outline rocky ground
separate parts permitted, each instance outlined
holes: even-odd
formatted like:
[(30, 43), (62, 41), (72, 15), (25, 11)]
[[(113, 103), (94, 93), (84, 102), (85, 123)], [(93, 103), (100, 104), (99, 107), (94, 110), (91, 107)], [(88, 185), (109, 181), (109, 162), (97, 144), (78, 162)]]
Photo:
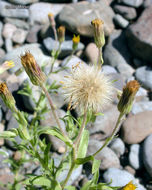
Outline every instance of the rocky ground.
[[(34, 106), (34, 102), (28, 97), (17, 95), (17, 91), (22, 88), (23, 84), (28, 78), (24, 72), (16, 78), (15, 72), (21, 67), (19, 55), (28, 49), (33, 54), (40, 65), (50, 62), (50, 51), (52, 51), (55, 43), (47, 15), (50, 12), (55, 15), (57, 26), (62, 25), (66, 25), (66, 39), (62, 46), (62, 52), (56, 62), (55, 67), (63, 67), (72, 50), (72, 41), (73, 33), (80, 34), (81, 38), (77, 53), (68, 63), (69, 67), (82, 60), (87, 64), (97, 60), (98, 51), (93, 41), (93, 35), (90, 23), (95, 17), (100, 18), (104, 21), (105, 25), (104, 29), (106, 37), (106, 44), (103, 49), (104, 63), (103, 70), (106, 74), (111, 75), (113, 79), (117, 79), (115, 86), (121, 90), (126, 81), (136, 79), (140, 82), (141, 87), (136, 97), (136, 101), (131, 112), (123, 123), (118, 137), (96, 157), (102, 161), (100, 166), (101, 172), (101, 180), (105, 182), (110, 182), (112, 178), (112, 185), (117, 186), (122, 186), (132, 180), (138, 185), (138, 190), (152, 190), (152, 185), (150, 182), (152, 178), (152, 79), (152, 0), (114, 0), (84, 1), (78, 2), (74, 0), (73, 3), (69, 0), (25, 0), (7, 0), (9, 1), (0, 0), (0, 64), (7, 60), (13, 60), (16, 66), (0, 76), (0, 80), (6, 80), (10, 89), (15, 96), (18, 105), (21, 109), (32, 113)], [(92, 153), (99, 148), (105, 139), (111, 134), (118, 115), (116, 104), (117, 100), (115, 99), (112, 105), (104, 110), (104, 116), (98, 116), (95, 123), (88, 126), (91, 135), (88, 153)], [(3, 164), (2, 161), (15, 153), (11, 142), (0, 139), (0, 151), (6, 153), (6, 155), (0, 155), (0, 181), (5, 183), (13, 181), (13, 176), (7, 164)], [(0, 109), (0, 131), (17, 127), (17, 123), (10, 112), (0, 100), (2, 105)], [(75, 183), (78, 187), (91, 177), (90, 172), (90, 164), (85, 164), (83, 170), (80, 166), (73, 174), (70, 183)], [(54, 155), (57, 161), (60, 159), (60, 155), (64, 150), (64, 144), (52, 137), (48, 139), (53, 143)], [(53, 95), (53, 98), (60, 114), (65, 115), (63, 96), (61, 91), (57, 94)], [(30, 163), (25, 165), (25, 170), (39, 175), (40, 170), (38, 165), (31, 165)], [(50, 83), (55, 79), (59, 83), (69, 70), (52, 75), (49, 79)], [(32, 87), (34, 93), (38, 98), (37, 87)], [(49, 119), (46, 114), (46, 120), (41, 123), (50, 123)], [(65, 177), (65, 173), (59, 178)], [(48, 68), (45, 69), (47, 74)], [(15, 10), (12, 6), (16, 6)]]

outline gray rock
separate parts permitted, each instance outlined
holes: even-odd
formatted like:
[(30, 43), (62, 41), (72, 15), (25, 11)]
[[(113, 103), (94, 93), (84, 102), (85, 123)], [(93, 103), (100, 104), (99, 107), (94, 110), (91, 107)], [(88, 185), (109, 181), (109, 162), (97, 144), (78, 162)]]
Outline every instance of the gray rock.
[(108, 43), (105, 48), (104, 53), (104, 60), (105, 64), (111, 65), (111, 66), (116, 68), (122, 75), (125, 80), (132, 76), (134, 70), (129, 64), (131, 61), (131, 57), (129, 53), (128, 49), (126, 45), (126, 39), (123, 31), (122, 33), (121, 30), (117, 30), (119, 31), (116, 31), (111, 35)]
[(125, 28), (129, 25), (129, 22), (119, 14), (117, 14), (114, 16), (114, 20), (116, 24), (116, 25), (120, 26), (119, 27), (124, 29)]
[(35, 3), (39, 1), (40, 0), (28, 0), (24, 1), (20, 0), (9, 0), (9, 2), (14, 4), (21, 5), (25, 5)]
[(119, 2), (121, 2), (129, 6), (131, 6), (137, 8), (143, 4), (143, 0), (119, 0)]
[(107, 65), (103, 65), (102, 68), (102, 72), (106, 74), (117, 73), (116, 69), (114, 67)]
[(0, 123), (2, 120), (2, 111), (0, 107)]
[(132, 111), (130, 111), (134, 114), (135, 114), (146, 111), (152, 111), (152, 101), (140, 101), (142, 102), (137, 102), (133, 104)]
[(5, 51), (1, 48), (0, 49), (0, 63), (2, 58), (5, 54)]
[(3, 34), (2, 32), (3, 37), (7, 39), (8, 38), (10, 38), (10, 40), (13, 36), (13, 34), (17, 29), (15, 25), (8, 23), (6, 23), (3, 28)]
[(88, 61), (94, 64), (95, 63), (97, 63), (98, 59), (98, 52), (99, 52), (97, 47), (95, 43), (92, 42), (88, 44), (85, 49), (85, 56), (87, 57)]
[(39, 65), (40, 66), (44, 63), (50, 63), (50, 59), (52, 59), (48, 56), (44, 55), (41, 49), (43, 47), (39, 44), (35, 43), (36, 44), (26, 44), (21, 47), (13, 49), (12, 51), (8, 53), (3, 57), (2, 61), (11, 60), (13, 60), (15, 64), (15, 67), (11, 68), (9, 71), (9, 72), (13, 72), (12, 73), (16, 71), (20, 68), (22, 67), (20, 58), (19, 57), (19, 56), (24, 54), (26, 50), (27, 51), (30, 51), (35, 58), (37, 62)]
[(110, 186), (125, 186), (127, 184), (131, 181), (133, 181), (134, 184), (137, 184), (137, 190), (146, 190), (143, 186), (139, 184), (137, 180), (135, 179), (133, 175), (128, 172), (124, 170), (122, 170), (115, 168), (110, 168), (104, 173), (103, 177), (106, 183), (110, 183)]
[(49, 13), (51, 12), (55, 17), (62, 9), (64, 5), (65, 4), (56, 4), (52, 3), (54, 4), (49, 3), (41, 2), (39, 3), (35, 3), (31, 5), (30, 6), (29, 10), (30, 14), (30, 23), (32, 24), (36, 23), (43, 24), (49, 23), (48, 14)]
[(144, 165), (147, 171), (150, 175), (152, 178), (152, 134), (150, 135), (145, 139), (143, 147), (143, 159)]
[[(72, 52), (72, 44), (73, 44), (72, 40), (68, 40), (70, 41), (64, 41), (61, 45), (61, 52), (59, 56), (62, 57), (62, 58), (67, 56), (71, 54)], [(58, 42), (56, 43), (57, 42), (53, 39), (49, 37), (45, 39), (44, 38), (43, 43), (44, 45), (50, 54), (50, 51), (55, 50), (53, 49), (58, 48), (59, 44)], [(77, 50), (81, 50), (85, 47), (84, 46), (81, 42), (78, 44), (78, 46)]]
[(135, 8), (121, 5), (115, 5), (114, 7), (114, 11), (117, 13), (121, 14), (122, 16), (128, 20), (130, 20), (135, 19), (137, 15), (136, 10)]
[[(117, 156), (110, 148), (106, 147), (94, 157), (97, 159), (102, 161), (101, 162), (100, 169), (105, 170), (112, 167), (118, 168), (120, 167), (120, 163), (119, 160)], [(90, 155), (91, 155), (97, 151), (102, 146), (104, 142), (96, 140), (90, 140), (89, 143), (88, 147), (88, 151), (87, 154)]]
[(60, 23), (65, 25), (69, 30), (75, 33), (79, 33), (79, 34), (84, 36), (88, 36), (92, 37), (93, 35), (93, 30), (91, 25), (91, 21), (97, 17), (103, 20), (104, 22), (104, 27), (105, 35), (108, 36), (111, 34), (114, 28), (113, 22), (112, 22), (114, 14), (113, 10), (107, 5), (107, 1), (103, 0), (99, 0), (101, 1), (93, 3), (86, 2), (82, 2), (65, 6), (62, 10), (59, 15), (59, 21)]
[(143, 89), (145, 88), (140, 87), (136, 95), (136, 97), (146, 97), (147, 95), (147, 90)]
[(7, 168), (10, 164), (2, 162), (4, 161), (4, 160), (9, 158), (9, 156), (12, 156), (12, 151), (9, 150), (4, 147), (1, 147), (0, 150), (1, 153), (2, 151), (2, 154), (0, 154), (0, 169), (5, 168), (7, 165)]
[(26, 31), (22, 29), (17, 29), (13, 34), (12, 41), (19, 44), (23, 44), (25, 40), (27, 35), (27, 31)]
[(9, 23), (16, 26), (18, 28), (24, 29), (27, 30), (29, 29), (29, 24), (25, 21), (20, 19), (10, 18), (5, 18), (4, 21), (5, 23)]
[(138, 169), (141, 167), (141, 160), (140, 149), (140, 145), (138, 144), (134, 144), (132, 145), (131, 145), (130, 149), (129, 158), (129, 162), (132, 167), (137, 170)]
[(135, 73), (135, 76), (137, 80), (141, 83), (143, 87), (147, 89), (152, 91), (152, 68), (150, 67), (144, 66), (139, 68), (138, 68)]
[(7, 52), (7, 53), (12, 51), (13, 49), (13, 43), (11, 39), (10, 38), (6, 38), (5, 41), (5, 48)]
[(125, 150), (125, 145), (123, 141), (119, 138), (117, 138), (113, 139), (114, 140), (110, 143), (109, 147), (110, 145), (110, 147), (117, 155), (119, 157), (124, 154)]
[(143, 7), (146, 8), (152, 5), (152, 0), (145, 0), (143, 4)]
[(0, 1), (0, 16), (5, 17), (19, 18), (23, 19), (27, 19), (29, 16), (29, 11), (26, 7), (26, 9), (24, 8), (18, 7), (20, 8), (16, 8), (16, 5), (11, 4), (3, 1)]
[[(152, 62), (152, 56), (151, 58), (152, 52), (152, 35), (151, 37), (152, 29), (152, 18), (151, 20), (152, 12), (152, 6), (149, 7), (143, 11), (141, 15), (135, 23), (129, 26), (127, 31), (126, 32), (127, 39), (128, 43), (128, 46), (134, 55), (139, 58), (148, 62)], [(145, 24), (146, 22), (146, 26)]]
[(32, 29), (30, 29), (28, 34), (26, 40), (28, 43), (37, 43), (38, 41), (38, 32), (40, 31), (41, 27), (40, 25), (35, 25), (30, 28)]
[(0, 48), (3, 44), (2, 33), (3, 26), (3, 23), (1, 21), (0, 24)]

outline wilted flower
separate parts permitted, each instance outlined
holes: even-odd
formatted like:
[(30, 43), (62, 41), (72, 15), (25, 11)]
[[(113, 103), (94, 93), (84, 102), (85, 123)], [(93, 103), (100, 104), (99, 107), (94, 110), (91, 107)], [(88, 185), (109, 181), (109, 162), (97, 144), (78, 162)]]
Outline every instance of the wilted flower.
[(65, 27), (64, 26), (60, 26), (57, 30), (58, 38), (58, 40), (61, 44), (65, 39)]
[(0, 74), (1, 74), (5, 71), (13, 67), (14, 67), (14, 62), (12, 61), (5, 61), (0, 67)]
[(121, 113), (126, 114), (128, 114), (131, 110), (133, 101), (136, 94), (140, 86), (138, 82), (139, 81), (134, 80), (129, 82), (128, 82), (124, 88), (123, 87), (123, 91), (118, 104), (118, 109)]
[(73, 45), (73, 49), (76, 50), (80, 41), (80, 36), (79, 35), (75, 36), (75, 34), (73, 38), (72, 37)]
[(52, 27), (55, 27), (56, 25), (54, 17), (55, 16), (51, 13), (49, 13), (48, 16), (50, 23)]
[(134, 190), (138, 187), (132, 183), (132, 181), (129, 182), (129, 183), (122, 188), (122, 190)]
[(21, 56), (21, 62), (24, 68), (30, 79), (33, 84), (38, 86), (45, 82), (46, 77), (45, 76), (45, 75), (40, 68), (36, 62), (35, 58), (34, 57), (30, 52), (26, 52), (25, 55)]
[(99, 48), (103, 47), (105, 43), (104, 31), (103, 26), (104, 22), (103, 21), (99, 19), (96, 19), (91, 22), (91, 23), (93, 27), (94, 34), (94, 38), (96, 46)]
[(6, 84), (7, 83), (2, 82), (4, 83), (0, 83), (0, 95), (6, 106), (12, 111), (16, 110), (15, 109), (15, 100), (8, 88)]
[(97, 67), (93, 66), (88, 66), (81, 63), (78, 64), (72, 68), (72, 71), (70, 76), (65, 76), (65, 81), (63, 81), (64, 85), (65, 94), (66, 98), (69, 103), (69, 108), (73, 108), (78, 107), (82, 112), (87, 106), (87, 108), (91, 108), (93, 111), (97, 111), (102, 109), (104, 105), (108, 103), (111, 99), (112, 91), (113, 90), (112, 83), (109, 77), (104, 75)]

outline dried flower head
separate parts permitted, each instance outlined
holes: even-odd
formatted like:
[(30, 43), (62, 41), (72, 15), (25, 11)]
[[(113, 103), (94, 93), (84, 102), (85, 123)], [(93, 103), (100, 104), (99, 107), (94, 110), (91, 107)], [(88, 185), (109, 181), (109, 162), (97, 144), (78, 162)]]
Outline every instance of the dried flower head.
[(14, 62), (12, 61), (5, 61), (0, 67), (0, 74), (1, 74), (5, 71), (13, 67), (14, 67)]
[(65, 94), (66, 98), (69, 103), (69, 108), (75, 109), (73, 108), (78, 107), (80, 111), (84, 111), (85, 107), (90, 108), (94, 111), (98, 111), (102, 109), (104, 105), (108, 103), (111, 99), (112, 91), (113, 91), (112, 82), (111, 82), (109, 77), (104, 75), (97, 67), (93, 66), (88, 66), (81, 63), (78, 63), (77, 65), (72, 68), (72, 71), (70, 76), (65, 76), (64, 86)]
[(56, 25), (54, 17), (55, 16), (51, 13), (49, 13), (48, 16), (50, 23), (52, 27), (55, 27)]
[(36, 62), (35, 58), (34, 57), (30, 52), (26, 52), (25, 55), (21, 56), (21, 62), (24, 68), (30, 79), (33, 84), (38, 86), (45, 82), (46, 77), (45, 76), (45, 75), (40, 68)]
[(65, 27), (64, 26), (60, 26), (57, 30), (58, 38), (58, 40), (61, 44), (65, 39)]
[(135, 190), (137, 188), (136, 184), (135, 186), (131, 180), (129, 183), (122, 188), (122, 190)]
[(75, 34), (73, 38), (72, 37), (73, 45), (73, 49), (76, 50), (78, 46), (78, 44), (80, 41), (80, 36), (79, 35), (75, 36)]
[(94, 19), (96, 20), (91, 21), (92, 27), (93, 25), (94, 37), (95, 43), (98, 48), (100, 48), (104, 46), (105, 42), (104, 31), (103, 26), (104, 22), (103, 21), (99, 19)]
[(6, 84), (7, 83), (2, 82), (4, 83), (0, 83), (0, 95), (6, 106), (12, 111), (16, 110), (15, 109), (15, 100), (8, 88)]
[(118, 104), (118, 109), (121, 113), (126, 114), (128, 114), (131, 110), (134, 98), (136, 94), (139, 89), (140, 85), (139, 85), (138, 81), (134, 80), (129, 82), (128, 82), (124, 88), (123, 87), (123, 91)]

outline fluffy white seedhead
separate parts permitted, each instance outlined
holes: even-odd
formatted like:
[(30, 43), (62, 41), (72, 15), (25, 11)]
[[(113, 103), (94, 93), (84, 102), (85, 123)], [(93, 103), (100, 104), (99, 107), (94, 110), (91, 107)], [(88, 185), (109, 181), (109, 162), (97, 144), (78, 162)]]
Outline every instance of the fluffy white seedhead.
[(85, 107), (90, 108), (94, 111), (99, 111), (103, 109), (104, 105), (108, 104), (110, 102), (113, 90), (112, 83), (112, 82), (109, 77), (103, 74), (97, 67), (93, 66), (88, 66), (84, 64), (80, 63), (74, 67), (73, 66), (72, 71), (70, 76), (65, 76), (64, 85), (64, 93), (69, 104), (69, 108), (75, 108), (77, 107), (80, 111), (84, 111)]

